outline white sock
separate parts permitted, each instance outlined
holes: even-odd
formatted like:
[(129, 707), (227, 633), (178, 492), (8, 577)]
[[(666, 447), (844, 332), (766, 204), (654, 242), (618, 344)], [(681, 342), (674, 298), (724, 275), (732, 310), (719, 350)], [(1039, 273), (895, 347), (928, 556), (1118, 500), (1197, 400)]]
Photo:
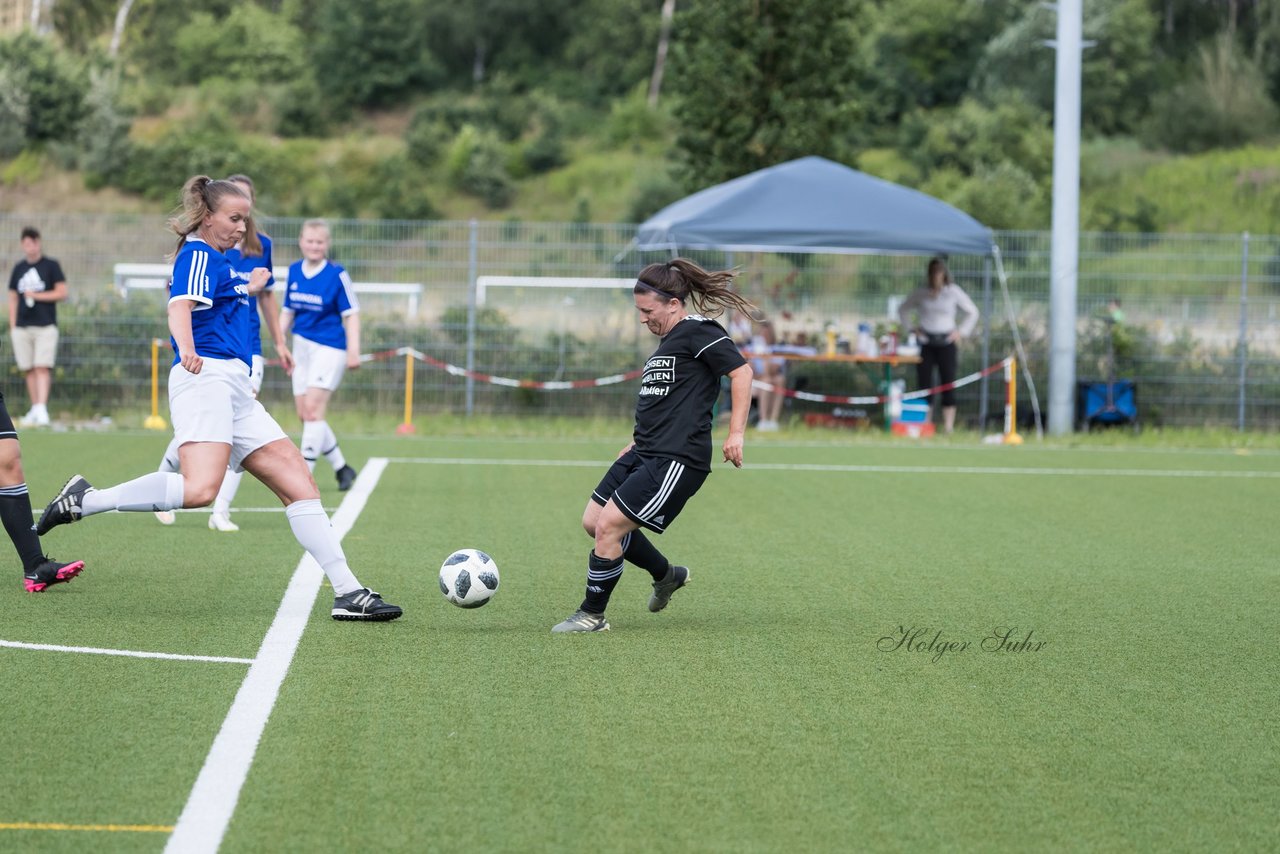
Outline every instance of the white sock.
[(237, 472), (229, 467), (226, 472), (213, 506), (213, 514), (229, 515), (230, 506), (240, 485), (243, 475), (243, 471)]
[(320, 451), (324, 437), (325, 427), (324, 422), (308, 421), (303, 423), (302, 441), (300, 447), (303, 456), (310, 470), (314, 471), (315, 464), (320, 455)]
[(32, 407), (32, 414), (38, 417), (48, 417), (47, 409), (45, 404), (34, 404)]
[(346, 466), (345, 458), (338, 444), (336, 436), (326, 421), (320, 421), (324, 431), (319, 446), (323, 454), (331, 464), (335, 472)]
[(171, 440), (164, 453), (158, 469), (161, 472), (176, 472), (180, 470), (180, 460), (178, 452), (179, 446), (176, 436)]
[(85, 494), (82, 505), (82, 515), (87, 516), (112, 510), (126, 511), (164, 511), (183, 507), (184, 480), (180, 473), (154, 472), (110, 488), (90, 490)]
[(284, 509), (296, 539), (321, 567), (330, 581), (337, 597), (363, 588), (349, 567), (339, 540), (318, 498), (293, 502)]

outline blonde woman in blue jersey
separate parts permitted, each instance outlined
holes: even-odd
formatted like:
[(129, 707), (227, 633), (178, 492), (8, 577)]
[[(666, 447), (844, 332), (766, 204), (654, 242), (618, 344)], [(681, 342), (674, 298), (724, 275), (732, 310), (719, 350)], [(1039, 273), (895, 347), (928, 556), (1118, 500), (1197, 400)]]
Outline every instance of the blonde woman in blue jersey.
[[(265, 372), (265, 360), (262, 354), (260, 309), (281, 363), (287, 374), (293, 369), (292, 356), (279, 329), (279, 309), (274, 296), (274, 276), (269, 276), (266, 284), (260, 292), (248, 296), (250, 306), (248, 336), (252, 360), (250, 377), (254, 395), (260, 394)], [(247, 283), (253, 270), (258, 268), (273, 269), (272, 244), (269, 236), (257, 230), (251, 212), (242, 241), (224, 254), (241, 278)], [(228, 467), (207, 523), (210, 529), (222, 532), (235, 532), (240, 529), (230, 518), (230, 507), (238, 490), (244, 472)], [(159, 471), (179, 471), (178, 444), (176, 436), (168, 446), (159, 467)], [(252, 179), (245, 175), (238, 174), (226, 179), (238, 186), (249, 195), (251, 203), (256, 200)], [(176, 521), (174, 511), (157, 511), (155, 515), (162, 524), (171, 525)]]
[(229, 464), (251, 472), (279, 498), (296, 539), (321, 567), (334, 589), (333, 619), (382, 621), (400, 618), (402, 611), (362, 585), (351, 571), (339, 540), (322, 506), (318, 488), (298, 450), (253, 394), (249, 376), (251, 358), (247, 339), (249, 294), (260, 291), (270, 275), (266, 268), (254, 268), (247, 283), (237, 274), (223, 253), (240, 243), (246, 232), (252, 206), (248, 195), (234, 183), (196, 175), (183, 186), (183, 208), (169, 223), (178, 240), (167, 312), (175, 358), (169, 377), (170, 412), (178, 441), (181, 473), (157, 471), (109, 488), (95, 489), (83, 476), (73, 475), (48, 505), (36, 526), (37, 534), (106, 511), (153, 511), (206, 506), (214, 499)]
[(322, 454), (333, 467), (340, 492), (349, 489), (356, 477), (356, 470), (347, 464), (334, 433), (326, 419), (327, 405), (346, 372), (360, 367), (360, 337), (359, 306), (350, 277), (343, 268), (329, 260), (330, 232), (325, 220), (313, 219), (303, 223), (298, 244), (304, 258), (290, 266), (281, 319), (281, 335), (287, 335), (292, 328), (295, 365), (292, 378), (297, 413), (303, 424), (301, 452), (311, 470)]
[(587, 502), (581, 523), (595, 544), (588, 557), (586, 595), (577, 611), (551, 629), (554, 634), (609, 631), (604, 611), (623, 571), (624, 560), (645, 570), (653, 580), (647, 610), (656, 613), (666, 608), (673, 594), (690, 580), (690, 568), (672, 564), (644, 535), (642, 528), (660, 534), (666, 530), (711, 473), (713, 412), (722, 376), (730, 379), (731, 410), (728, 434), (722, 446), (723, 459), (740, 468), (754, 372), (724, 328), (709, 316), (732, 306), (758, 322), (763, 315), (732, 289), (733, 271), (710, 272), (683, 258), (644, 267), (634, 287), (634, 302), (641, 321), (661, 342), (646, 362), (637, 401), (632, 442), (622, 450)]

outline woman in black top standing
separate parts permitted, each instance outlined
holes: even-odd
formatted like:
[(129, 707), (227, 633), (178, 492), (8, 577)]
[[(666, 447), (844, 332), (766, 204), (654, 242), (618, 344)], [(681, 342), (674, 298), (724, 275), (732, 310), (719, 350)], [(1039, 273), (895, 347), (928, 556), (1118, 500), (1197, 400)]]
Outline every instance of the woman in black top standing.
[(577, 612), (551, 629), (555, 633), (604, 631), (610, 629), (603, 612), (622, 572), (624, 560), (645, 569), (654, 579), (648, 609), (656, 613), (666, 607), (673, 593), (690, 580), (688, 567), (672, 565), (643, 534), (642, 527), (662, 534), (711, 472), (713, 411), (723, 375), (730, 378), (731, 410), (729, 432), (722, 447), (724, 459), (741, 468), (753, 373), (724, 327), (701, 312), (718, 314), (728, 306), (758, 317), (757, 309), (731, 289), (734, 271), (708, 272), (689, 260), (677, 259), (643, 268), (632, 291), (641, 322), (662, 341), (646, 362), (637, 404), (633, 440), (621, 453), (594, 491), (584, 510), (583, 526), (596, 542), (588, 560), (586, 595)]

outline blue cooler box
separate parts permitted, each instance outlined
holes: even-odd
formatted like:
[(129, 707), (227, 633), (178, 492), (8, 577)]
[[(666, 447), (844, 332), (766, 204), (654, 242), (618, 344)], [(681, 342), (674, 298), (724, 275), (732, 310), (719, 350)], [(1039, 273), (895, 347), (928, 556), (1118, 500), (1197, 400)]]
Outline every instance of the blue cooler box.
[(900, 416), (894, 420), (904, 423), (924, 423), (928, 420), (929, 406), (927, 403), (914, 401), (903, 401), (901, 408), (902, 410)]

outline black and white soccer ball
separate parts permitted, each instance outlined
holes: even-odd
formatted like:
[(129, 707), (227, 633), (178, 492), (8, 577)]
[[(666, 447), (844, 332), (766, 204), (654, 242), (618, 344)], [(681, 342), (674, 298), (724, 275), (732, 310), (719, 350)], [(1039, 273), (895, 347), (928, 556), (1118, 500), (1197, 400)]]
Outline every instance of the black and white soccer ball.
[(455, 551), (444, 561), (439, 574), (439, 585), (442, 593), (449, 602), (463, 608), (476, 608), (487, 604), (499, 587), (499, 570), (493, 559), (483, 551), (468, 548)]

